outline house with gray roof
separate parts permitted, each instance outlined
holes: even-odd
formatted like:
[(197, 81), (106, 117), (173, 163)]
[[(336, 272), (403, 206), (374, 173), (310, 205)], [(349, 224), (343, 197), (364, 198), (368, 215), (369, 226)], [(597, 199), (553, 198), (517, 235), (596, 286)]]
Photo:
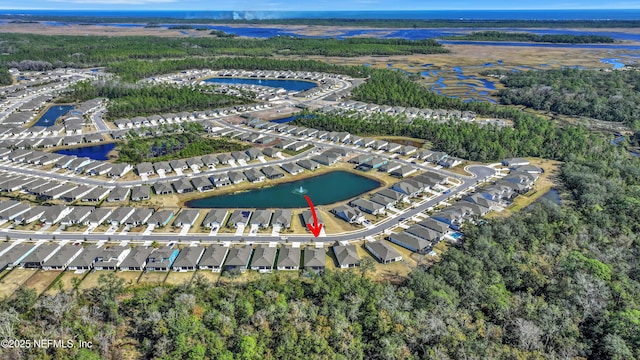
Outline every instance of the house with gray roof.
[(215, 165), (219, 163), (219, 162), (218, 158), (214, 155), (203, 155), (201, 158), (202, 163), (206, 166), (210, 168), (215, 168)]
[(347, 245), (341, 245), (333, 246), (332, 249), (337, 260), (339, 268), (351, 268), (359, 266), (360, 262), (360, 257), (357, 252), (356, 245), (351, 244)]
[(70, 212), (72, 208), (69, 208), (65, 205), (52, 205), (48, 207), (48, 208), (41, 217), (40, 221), (46, 224), (54, 224), (56, 223)]
[(183, 272), (188, 271), (195, 271), (199, 262), (203, 255), (205, 248), (201, 246), (193, 246), (191, 247), (187, 247), (182, 249), (173, 263), (171, 267), (173, 271)]
[(137, 246), (130, 251), (130, 252), (126, 257), (121, 263), (119, 267), (121, 271), (142, 271), (145, 267), (147, 263), (147, 259), (154, 249), (155, 248), (149, 247)]
[(224, 267), (224, 271), (236, 271), (245, 272), (249, 264), (249, 260), (251, 256), (252, 250), (251, 246), (246, 246), (233, 247), (229, 250)]
[(393, 190), (405, 195), (409, 197), (414, 197), (418, 195), (421, 191), (420, 187), (415, 186), (407, 180), (405, 180), (394, 184), (391, 188), (391, 190)]
[(89, 225), (96, 226), (100, 225), (106, 221), (114, 209), (106, 208), (97, 208), (89, 214), (82, 222), (83, 225)]
[(5, 220), (9, 221), (13, 220), (21, 215), (26, 213), (31, 210), (31, 206), (29, 204), (25, 203), (20, 203), (15, 206), (9, 208), (0, 212), (0, 220)]
[(248, 223), (251, 216), (252, 212), (248, 210), (239, 210), (241, 209), (233, 211), (233, 212), (230, 216), (227, 222), (227, 227), (234, 227), (236, 228), (240, 226), (246, 226)]
[(59, 250), (60, 246), (57, 244), (50, 243), (42, 244), (36, 248), (20, 261), (20, 266), (24, 268), (41, 268), (43, 264)]
[(269, 227), (271, 219), (273, 215), (273, 211), (271, 210), (265, 210), (257, 209), (259, 210), (255, 210), (250, 220), (250, 224), (252, 225), (256, 225), (262, 228), (266, 228)]
[(251, 159), (249, 160), (254, 160), (262, 158), (264, 158), (264, 156), (261, 150), (257, 148), (250, 148), (245, 151), (248, 156)]
[(374, 215), (383, 214), (385, 213), (385, 206), (362, 198), (357, 198), (349, 202), (349, 206), (356, 207), (360, 210), (366, 213)]
[(148, 163), (144, 163), (138, 164), (136, 168), (136, 172), (141, 176), (141, 175), (145, 175), (147, 176), (152, 175), (155, 173), (154, 168), (152, 164), (147, 162)]
[(233, 158), (230, 154), (226, 153), (222, 153), (217, 155), (218, 162), (221, 164), (228, 164), (230, 160), (233, 160)]
[(72, 210), (65, 216), (60, 220), (60, 225), (71, 225), (80, 224), (96, 209), (91, 206), (77, 206), (72, 208)]
[(445, 234), (445, 235), (450, 233), (451, 231), (449, 225), (439, 221), (437, 221), (431, 218), (427, 218), (417, 223), (419, 225), (429, 229), (433, 230), (439, 233)]
[(211, 209), (207, 214), (202, 222), (201, 226), (208, 228), (221, 228), (229, 212), (225, 209)]
[(164, 195), (171, 194), (174, 192), (172, 186), (165, 182), (158, 182), (152, 185), (155, 193), (159, 195)]
[(247, 177), (240, 171), (229, 171), (228, 173), (229, 181), (234, 184), (238, 184), (247, 180)]
[(248, 161), (250, 160), (249, 156), (245, 153), (240, 151), (235, 151), (231, 153), (232, 158), (238, 161), (242, 160), (243, 161)]
[(183, 209), (176, 217), (173, 222), (172, 226), (177, 227), (193, 226), (198, 218), (199, 214), (199, 210), (191, 209)]
[(341, 219), (350, 223), (361, 223), (366, 219), (360, 210), (356, 208), (344, 205), (341, 205), (329, 210), (334, 214)]
[(149, 185), (139, 185), (137, 186), (133, 186), (131, 189), (131, 200), (134, 201), (138, 201), (149, 200), (150, 198), (150, 194), (151, 190)]
[(208, 178), (211, 180), (215, 187), (220, 187), (230, 185), (231, 183), (227, 173), (216, 173), (218, 174), (213, 174)]
[(146, 261), (145, 271), (169, 271), (173, 263), (179, 254), (179, 250), (176, 248), (170, 248), (166, 246), (161, 248), (156, 249), (149, 254)]
[(124, 224), (127, 219), (135, 212), (136, 208), (132, 207), (119, 207), (114, 210), (109, 217), (108, 220), (112, 225), (120, 225)]
[(283, 271), (286, 270), (299, 270), (301, 258), (301, 249), (288, 246), (282, 246), (279, 251), (277, 265), (277, 270)]
[(110, 192), (111, 191), (107, 188), (100, 187), (96, 187), (92, 189), (91, 189), (87, 192), (83, 193), (85, 194), (81, 196), (81, 201), (84, 202), (98, 202), (102, 200), (108, 196)]
[(156, 226), (157, 227), (162, 227), (168, 225), (170, 221), (174, 215), (174, 210), (159, 210), (152, 214), (147, 221), (147, 224)]
[(417, 169), (411, 166), (407, 165), (403, 165), (398, 168), (391, 171), (390, 174), (393, 176), (401, 178), (406, 177), (418, 171)]
[[(115, 270), (118, 268), (122, 269), (121, 265), (123, 264), (125, 259), (129, 256), (132, 251), (131, 246), (112, 246), (110, 247), (102, 247), (98, 250), (95, 261), (93, 265), (93, 268), (98, 271), (103, 270)], [(130, 260), (127, 266), (134, 266), (138, 259), (142, 257), (146, 258), (148, 249), (150, 253), (151, 248), (136, 247), (135, 249), (141, 248), (139, 253)]]
[(130, 215), (124, 223), (127, 225), (137, 226), (146, 225), (148, 220), (152, 215), (155, 209), (149, 208), (136, 208), (134, 212)]
[(192, 192), (194, 189), (190, 181), (186, 178), (181, 178), (172, 182), (172, 185), (177, 193), (179, 194)]
[(443, 234), (437, 231), (418, 225), (413, 225), (403, 231), (406, 233), (434, 243), (436, 243), (443, 239)]
[(67, 244), (69, 245), (64, 245), (51, 256), (42, 263), (42, 270), (62, 270), (66, 269), (70, 262), (76, 258), (83, 250), (82, 246)]
[(37, 248), (33, 244), (23, 243), (15, 244), (17, 243), (2, 243), (2, 252), (0, 256), (0, 268), (3, 270), (7, 268), (12, 268), (19, 265), (21, 261)]
[(251, 262), (251, 269), (261, 272), (271, 272), (274, 266), (277, 248), (275, 247), (270, 247), (267, 245), (258, 245), (253, 252), (253, 256)]
[(200, 177), (195, 177), (191, 179), (191, 182), (193, 186), (197, 191), (202, 192), (212, 190), (214, 189), (214, 186), (212, 182), (205, 176), (198, 176)]
[(118, 178), (123, 176), (127, 173), (133, 169), (131, 165), (127, 164), (119, 163), (118, 164), (114, 164), (110, 165), (106, 174), (111, 177), (114, 178)]
[(398, 202), (390, 198), (380, 195), (374, 194), (370, 199), (370, 201), (381, 205), (388, 209), (389, 208), (394, 206), (394, 205)]
[(432, 242), (409, 234), (405, 232), (398, 233), (392, 233), (388, 236), (390, 241), (411, 251), (421, 253), (425, 253), (431, 251), (432, 247)]
[(384, 172), (388, 172), (386, 173), (399, 169), (403, 165), (399, 163), (394, 161), (391, 161), (378, 167), (378, 171)]
[(165, 172), (163, 173), (168, 173), (172, 172), (172, 169), (168, 162), (164, 161), (160, 161), (160, 162), (153, 163), (153, 167), (156, 173)]
[(211, 270), (214, 272), (221, 272), (224, 261), (229, 251), (229, 248), (224, 246), (218, 245), (212, 245), (207, 247), (200, 260), (198, 264), (198, 269), (203, 270)]
[(305, 170), (304, 169), (295, 163), (291, 162), (293, 163), (287, 163), (279, 165), (286, 171), (292, 175), (296, 175), (303, 172)]
[(301, 167), (312, 171), (318, 169), (320, 166), (320, 164), (314, 161), (308, 160), (310, 159), (302, 159), (295, 163)]
[(250, 168), (243, 171), (244, 174), (248, 180), (249, 181), (253, 183), (261, 182), (265, 180), (265, 175), (261, 172), (254, 168)]
[(92, 269), (98, 255), (101, 250), (101, 248), (94, 244), (95, 245), (90, 245), (83, 249), (81, 253), (68, 263), (66, 269), (72, 271), (77, 271), (88, 270)]
[(272, 166), (266, 166), (261, 170), (267, 178), (272, 180), (275, 179), (284, 177), (284, 173), (283, 173), (276, 168), (278, 167)]
[(390, 245), (383, 241), (375, 241), (371, 242), (366, 242), (365, 247), (380, 263), (386, 264), (398, 261), (402, 261), (402, 255)]
[(273, 226), (279, 226), (282, 228), (290, 228), (291, 224), (292, 214), (292, 210), (290, 209), (278, 209), (274, 211), (273, 216), (271, 221)]
[(263, 154), (272, 158), (278, 157), (279, 156), (283, 154), (278, 150), (274, 148), (269, 147), (262, 150), (262, 152)]
[[(313, 224), (314, 222), (313, 216), (311, 211), (309, 210), (304, 210), (301, 214), (302, 219), (303, 223), (302, 225), (306, 228), (307, 228), (307, 224)], [(319, 224), (323, 224), (324, 226), (324, 222), (322, 216), (320, 212), (316, 211), (317, 223)]]

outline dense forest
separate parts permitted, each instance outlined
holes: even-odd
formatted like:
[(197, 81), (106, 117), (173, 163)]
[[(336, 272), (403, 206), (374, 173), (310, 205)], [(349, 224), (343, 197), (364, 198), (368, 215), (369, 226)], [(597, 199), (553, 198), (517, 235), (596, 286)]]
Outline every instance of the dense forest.
[(105, 119), (114, 120), (121, 118), (131, 118), (137, 116), (145, 116), (173, 112), (204, 110), (248, 103), (249, 100), (233, 96), (215, 93), (206, 87), (182, 87), (167, 85), (135, 85), (113, 82), (93, 82), (83, 81), (75, 85), (60, 101), (64, 102), (77, 101), (84, 101), (100, 97), (109, 99)]
[(296, 277), (264, 273), (254, 282), (216, 285), (198, 277), (185, 286), (154, 286), (126, 287), (123, 281), (106, 272), (95, 289), (63, 291), (37, 298), (32, 290), (20, 289), (13, 298), (0, 301), (0, 323), (3, 337), (27, 339), (45, 337), (93, 341), (93, 349), (50, 349), (4, 350), (6, 358), (18, 358), (27, 354), (42, 359), (119, 359), (128, 357), (146, 359), (443, 359), (541, 359), (576, 358), (628, 360), (640, 357), (640, 243), (638, 238), (640, 209), (640, 173), (638, 163), (611, 145), (592, 148), (568, 157), (560, 175), (571, 201), (561, 207), (545, 202), (507, 218), (492, 219), (482, 225), (465, 227), (465, 244), (449, 248), (438, 264), (426, 269), (415, 269), (400, 285), (370, 280), (367, 268)]
[(514, 128), (489, 125), (481, 127), (476, 123), (455, 121), (440, 123), (429, 119), (417, 118), (407, 120), (405, 117), (384, 114), (364, 115), (356, 113), (338, 114), (326, 114), (317, 112), (308, 117), (301, 117), (295, 120), (295, 124), (331, 131), (345, 131), (355, 134), (366, 136), (386, 135), (411, 137), (429, 140), (434, 150), (444, 151), (451, 155), (474, 161), (491, 162), (500, 160), (506, 157), (525, 156), (534, 156), (555, 159), (562, 159), (573, 153), (581, 153), (589, 147), (601, 147), (607, 140), (590, 137), (584, 129), (577, 127), (560, 127), (553, 122), (542, 118), (521, 112), (516, 118)]
[(7, 68), (1, 68), (0, 66), (0, 85), (11, 85), (13, 81), (13, 80)]
[(184, 159), (192, 157), (225, 152), (240, 151), (247, 150), (250, 146), (236, 142), (223, 138), (208, 138), (202, 136), (203, 130), (202, 125), (198, 123), (185, 123), (182, 127), (184, 131), (180, 133), (166, 134), (162, 136), (150, 138), (140, 138), (132, 134), (126, 142), (118, 143), (117, 149), (118, 153), (118, 161), (134, 164), (147, 161), (157, 162), (158, 161), (167, 161), (177, 159)]
[(442, 39), (459, 40), (494, 41), (516, 41), (529, 42), (552, 43), (565, 43), (578, 44), (601, 43), (614, 43), (614, 39), (608, 36), (592, 35), (553, 34), (540, 35), (536, 34), (521, 32), (482, 31), (480, 32), (473, 32), (469, 34), (455, 36), (445, 37)]
[(315, 60), (295, 60), (268, 58), (230, 57), (209, 58), (193, 58), (158, 61), (142, 61), (132, 60), (110, 63), (107, 68), (108, 71), (117, 74), (124, 80), (133, 81), (157, 75), (190, 69), (233, 69), (256, 70), (295, 71), (313, 71), (347, 75), (355, 77), (365, 77), (372, 71), (364, 66), (341, 66)]
[(42, 61), (53, 67), (77, 67), (98, 66), (125, 60), (151, 60), (187, 57), (210, 57), (223, 55), (259, 57), (285, 56), (294, 55), (298, 56), (315, 55), (350, 57), (376, 55), (403, 55), (441, 53), (449, 51), (434, 40), (417, 40), (357, 38), (341, 40), (330, 38), (317, 39), (313, 38), (275, 37), (267, 39), (200, 37), (180, 38), (149, 36), (121, 36), (117, 37), (95, 36), (54, 36), (5, 33), (1, 35), (0, 52), (4, 54), (0, 62), (0, 66), (11, 67), (18, 66), (23, 60)]
[(586, 71), (575, 69), (563, 69), (561, 70), (529, 71), (516, 73), (506, 72), (492, 72), (501, 76), (501, 82), (507, 87), (499, 92), (502, 104), (524, 105), (539, 110), (548, 111), (568, 115), (589, 117), (607, 121), (621, 121), (640, 129), (640, 71)]
[(37, 21), (56, 21), (74, 23), (81, 22), (85, 24), (120, 23), (128, 23), (149, 24), (153, 26), (160, 24), (197, 24), (201, 25), (208, 24), (285, 25), (309, 25), (355, 27), (411, 28), (512, 28), (516, 27), (525, 28), (640, 28), (640, 21), (636, 20), (488, 20), (466, 19), (431, 19), (427, 20), (411, 19), (373, 19), (319, 18), (312, 19), (308, 18), (273, 19), (239, 19), (229, 11), (228, 18), (219, 19), (203, 18), (140, 17), (78, 16), (68, 16), (4, 14), (3, 19), (13, 19), (29, 23)]

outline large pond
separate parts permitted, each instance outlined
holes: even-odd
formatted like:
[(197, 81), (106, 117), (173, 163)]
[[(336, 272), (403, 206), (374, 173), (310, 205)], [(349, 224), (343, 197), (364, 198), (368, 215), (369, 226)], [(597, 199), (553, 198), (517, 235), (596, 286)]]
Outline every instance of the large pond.
[(74, 107), (70, 105), (57, 105), (55, 106), (51, 106), (40, 118), (33, 126), (41, 126), (46, 127), (53, 126), (59, 117), (63, 116)]
[(270, 79), (248, 78), (218, 77), (214, 78), (210, 78), (203, 81), (207, 82), (229, 84), (245, 84), (263, 86), (278, 88), (283, 88), (289, 91), (303, 91), (308, 90), (317, 86), (317, 84), (309, 81), (285, 79)]
[(308, 207), (304, 194), (308, 195), (315, 205), (324, 205), (342, 201), (372, 190), (380, 186), (378, 181), (356, 174), (344, 171), (335, 171), (310, 178), (277, 185), (271, 187), (246, 191), (227, 195), (215, 196), (193, 200), (186, 203), (186, 207), (197, 208), (299, 208)]
[(92, 146), (88, 146), (76, 148), (59, 150), (55, 152), (59, 154), (70, 155), (74, 155), (80, 157), (86, 157), (90, 158), (94, 160), (107, 160), (108, 158), (107, 154), (116, 147), (116, 143), (105, 144)]

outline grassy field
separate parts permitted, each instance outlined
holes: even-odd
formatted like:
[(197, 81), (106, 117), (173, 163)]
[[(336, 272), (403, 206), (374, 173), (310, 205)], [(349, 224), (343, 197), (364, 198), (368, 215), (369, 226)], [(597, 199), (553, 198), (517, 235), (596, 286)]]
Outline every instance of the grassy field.
[(65, 271), (45, 292), (46, 295), (55, 295), (59, 290), (57, 283), (61, 284), (62, 291), (70, 291), (73, 287), (73, 279), (75, 278), (82, 279), (85, 275), (85, 273), (76, 273), (72, 271)]
[(34, 289), (38, 295), (42, 294), (51, 284), (63, 271), (47, 271), (39, 270), (24, 283), (24, 286), (31, 289)]
[(95, 271), (88, 274), (87, 274), (80, 285), (79, 289), (84, 290), (93, 288), (98, 286), (99, 280), (100, 275), (109, 273), (109, 271)]
[(140, 277), (141, 273), (142, 272), (136, 271), (119, 271), (115, 273), (117, 277), (123, 279), (127, 285), (133, 285), (137, 284), (138, 278)]
[(15, 268), (0, 280), (0, 297), (5, 297), (11, 295), (32, 276), (36, 273), (36, 270)]
[(160, 284), (164, 282), (167, 277), (167, 272), (146, 272), (142, 274), (142, 275), (139, 279), (138, 283), (141, 284)]
[(207, 280), (211, 283), (216, 285), (221, 275), (220, 273), (216, 273), (208, 270), (199, 270), (195, 272), (193, 279), (195, 279), (198, 277), (202, 277)]
[(195, 273), (193, 272), (175, 272), (171, 271), (168, 275), (165, 281), (166, 284), (179, 285), (181, 285), (189, 283), (192, 279)]

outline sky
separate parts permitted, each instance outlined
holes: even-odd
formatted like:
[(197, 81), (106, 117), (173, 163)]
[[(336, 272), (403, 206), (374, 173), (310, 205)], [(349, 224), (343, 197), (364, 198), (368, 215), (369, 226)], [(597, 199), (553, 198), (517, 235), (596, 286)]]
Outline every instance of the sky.
[(309, 1), (301, 0), (19, 0), (0, 0), (0, 9), (25, 10), (34, 10), (38, 9), (51, 10), (213, 10), (256, 11), (324, 11), (355, 10), (359, 11), (372, 10), (494, 10), (561, 9), (640, 9), (640, 1), (616, 0), (603, 1), (599, 0), (547, 0), (525, 1), (501, 0), (451, 0), (447, 1), (435, 0), (316, 0)]

